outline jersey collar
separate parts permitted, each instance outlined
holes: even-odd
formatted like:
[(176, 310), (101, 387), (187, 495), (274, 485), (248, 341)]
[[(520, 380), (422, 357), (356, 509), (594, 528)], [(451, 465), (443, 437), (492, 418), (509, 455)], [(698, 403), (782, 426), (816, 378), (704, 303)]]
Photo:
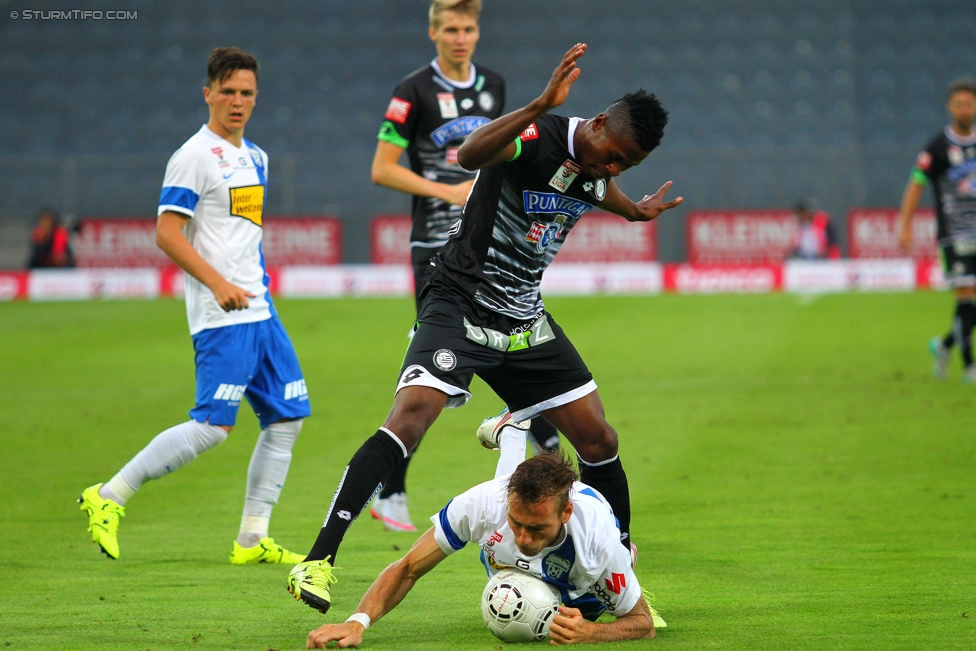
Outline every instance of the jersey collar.
[(476, 83), (477, 75), (475, 65), (472, 61), (470, 65), (470, 74), (468, 80), (461, 82), (450, 79), (446, 77), (438, 63), (436, 58), (429, 64), (435, 71), (440, 79), (456, 88), (463, 89), (471, 88)]
[(976, 144), (976, 129), (968, 136), (963, 136), (954, 131), (951, 125), (947, 125), (944, 132), (947, 139), (955, 144), (962, 146), (970, 146)]
[(578, 117), (569, 118), (568, 131), (568, 149), (572, 158), (578, 160), (575, 152), (574, 141), (575, 132), (579, 124), (583, 119)]

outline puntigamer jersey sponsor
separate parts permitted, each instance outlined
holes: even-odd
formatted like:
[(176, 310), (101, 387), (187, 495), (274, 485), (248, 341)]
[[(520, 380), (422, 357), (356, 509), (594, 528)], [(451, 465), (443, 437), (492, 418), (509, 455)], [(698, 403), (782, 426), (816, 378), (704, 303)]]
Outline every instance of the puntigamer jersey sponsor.
[(921, 183), (932, 181), (935, 194), (939, 242), (942, 246), (959, 245), (968, 246), (971, 250), (970, 254), (976, 252), (976, 134), (965, 137), (957, 134), (947, 127), (942, 134), (933, 139), (919, 155), (916, 164), (915, 180)]
[(185, 274), (185, 294), (190, 333), (195, 334), (201, 330), (269, 319), (274, 309), (267, 288), (267, 277), (262, 249), (263, 214), (267, 180), (268, 157), (264, 151), (245, 139), (240, 148), (214, 133), (206, 125), (173, 154), (167, 166), (157, 214), (170, 211), (191, 217), (183, 230), (191, 245), (225, 280), (254, 294), (247, 309), (227, 312), (220, 307), (209, 288), (189, 274)]
[[(406, 76), (396, 88), (387, 110), (378, 138), (407, 150), (411, 170), (429, 180), (453, 185), (471, 179), (474, 175), (457, 165), (457, 150), (468, 134), (502, 114), (505, 98), (504, 80), (492, 71), (472, 65), (470, 78), (464, 82), (453, 81), (444, 77), (436, 61)], [(461, 215), (461, 206), (449, 206), (439, 198), (414, 196), (412, 206), (413, 222), (411, 246), (441, 247), (447, 240), (450, 228)]]
[(573, 513), (554, 544), (532, 557), (522, 555), (514, 541), (514, 534), (508, 523), (507, 488), (509, 476), (505, 476), (478, 485), (454, 499), (431, 519), (435, 527), (435, 538), (444, 553), (451, 555), (470, 541), (480, 546), (482, 561), (489, 575), (508, 569), (517, 568), (558, 588), (563, 603), (579, 608), (590, 619), (605, 610), (616, 616), (627, 614), (636, 604), (642, 593), (631, 565), (630, 553), (619, 543), (619, 530), (609, 505), (600, 493), (583, 483), (577, 481), (570, 493)]
[(543, 273), (561, 247), (567, 235), (583, 214), (592, 209), (605, 195), (607, 182), (584, 174), (573, 151), (573, 138), (579, 119), (544, 115), (523, 132), (517, 141), (519, 148), (515, 159), (505, 164), (481, 170), (464, 209), (463, 218), (434, 263), (445, 273), (459, 283), (482, 305), (494, 311), (518, 319), (530, 319), (542, 311), (543, 305), (539, 289)]

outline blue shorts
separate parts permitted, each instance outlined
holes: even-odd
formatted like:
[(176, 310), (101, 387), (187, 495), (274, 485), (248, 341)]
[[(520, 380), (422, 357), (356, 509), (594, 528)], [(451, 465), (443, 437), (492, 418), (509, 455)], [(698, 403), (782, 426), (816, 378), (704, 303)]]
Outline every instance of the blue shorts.
[(278, 421), (308, 417), (311, 413), (308, 393), (296, 354), (285, 330), (276, 316), (262, 321), (204, 330), (192, 336), (195, 353), (196, 373), (196, 406), (188, 413), (194, 420), (218, 426), (235, 424), (241, 398), (246, 397), (258, 418), (262, 429)]

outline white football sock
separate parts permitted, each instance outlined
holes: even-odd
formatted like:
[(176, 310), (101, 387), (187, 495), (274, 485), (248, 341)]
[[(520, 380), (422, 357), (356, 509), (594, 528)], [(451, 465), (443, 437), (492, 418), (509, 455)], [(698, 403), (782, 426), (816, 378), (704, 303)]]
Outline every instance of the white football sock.
[(191, 420), (161, 432), (120, 470), (100, 491), (101, 497), (107, 497), (123, 505), (147, 480), (160, 478), (174, 471), (193, 460), (201, 453), (226, 440), (228, 433), (220, 427)]
[(516, 467), (525, 460), (526, 450), (526, 431), (507, 424), (502, 430), (499, 437), (500, 456), (496, 467), (495, 478), (508, 475), (515, 471)]
[(247, 487), (241, 525), (237, 541), (242, 547), (254, 547), (261, 538), (268, 535), (268, 527), (273, 507), (278, 500), (287, 476), (292, 456), (292, 449), (303, 425), (303, 418), (272, 424), (262, 430), (254, 449), (248, 470)]

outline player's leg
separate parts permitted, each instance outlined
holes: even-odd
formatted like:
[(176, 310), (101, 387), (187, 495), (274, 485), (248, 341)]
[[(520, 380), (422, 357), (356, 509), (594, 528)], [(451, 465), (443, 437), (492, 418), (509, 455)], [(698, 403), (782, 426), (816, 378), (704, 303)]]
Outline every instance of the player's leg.
[[(394, 470), (384, 485), (371, 510), (371, 516), (382, 521), (386, 530), (397, 531), (416, 531), (409, 514), (406, 481), (406, 476), (411, 462), (416, 451), (416, 447)], [(411, 256), (414, 284), (415, 306), (418, 316), (420, 312), (422, 292), (431, 268), (430, 262), (439, 249), (414, 246), (411, 250)], [(410, 330), (409, 337), (413, 338), (417, 324)]]
[(253, 358), (238, 351), (238, 345), (250, 335), (244, 325), (202, 331), (193, 337), (196, 360), (197, 397), (194, 409), (190, 411), (191, 420), (172, 427), (160, 433), (105, 484), (98, 484), (85, 490), (80, 499), (81, 509), (88, 513), (93, 539), (109, 557), (118, 558), (119, 554), (117, 535), (118, 519), (124, 516), (124, 505), (148, 480), (160, 478), (184, 466), (200, 454), (224, 441), (235, 423), (239, 404), (255, 362)]
[(467, 389), (478, 361), (477, 355), (470, 357), (464, 354), (467, 346), (457, 310), (449, 305), (439, 310), (431, 307), (429, 300), (424, 309), (440, 323), (422, 322), (406, 353), (392, 408), (382, 427), (358, 449), (344, 471), (321, 529), (305, 561), (295, 566), (288, 578), (288, 588), (291, 594), (324, 613), (331, 605), (332, 566), (345, 533), (373, 497), (377, 495), (397, 465), (407, 457), (445, 407), (459, 407), (471, 396)]
[(596, 390), (569, 403), (547, 410), (546, 415), (567, 438), (577, 451), (581, 481), (593, 487), (606, 497), (619, 523), (622, 544), (630, 550), (629, 528), (631, 517), (628, 480), (618, 454), (618, 438), (616, 432), (605, 419), (603, 405), (598, 393)]
[[(969, 382), (976, 382), (976, 367), (973, 362), (972, 337), (972, 332), (976, 322), (976, 304), (974, 304), (974, 287), (970, 284), (959, 286), (955, 288), (956, 308), (956, 314), (954, 319), (953, 330), (954, 337), (959, 347), (964, 367), (963, 380)], [(966, 281), (973, 277), (966, 277)]]
[(581, 480), (597, 489), (607, 498), (621, 525), (622, 543), (629, 548), (629, 528), (630, 514), (628, 481), (617, 454), (617, 434), (604, 418), (602, 406), (592, 376), (576, 349), (551, 315), (545, 313), (531, 327), (524, 341), (529, 346), (508, 352), (501, 367), (478, 373), (508, 405), (516, 422), (531, 419), (541, 414), (573, 443), (580, 460)]
[(245, 394), (260, 422), (261, 428), (248, 468), (245, 498), (240, 528), (230, 559), (233, 564), (285, 563), (292, 565), (303, 560), (303, 556), (289, 551), (274, 541), (269, 535), (270, 518), (286, 481), (292, 457), (292, 449), (303, 427), (304, 419), (311, 414), (306, 384), (292, 344), (279, 320), (274, 318), (256, 324), (260, 336), (256, 342), (261, 361)]

